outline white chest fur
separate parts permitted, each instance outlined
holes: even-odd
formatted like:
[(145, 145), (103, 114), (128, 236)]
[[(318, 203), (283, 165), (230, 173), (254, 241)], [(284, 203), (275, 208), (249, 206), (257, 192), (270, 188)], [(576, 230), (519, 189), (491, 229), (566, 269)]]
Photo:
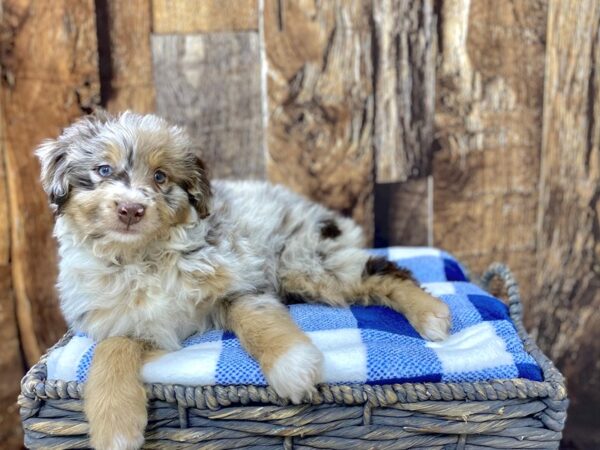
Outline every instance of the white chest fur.
[(59, 288), (63, 313), (70, 326), (99, 340), (110, 336), (125, 335), (148, 340), (165, 349), (177, 349), (182, 339), (194, 332), (205, 327), (208, 314), (202, 307), (202, 292), (184, 287), (187, 279), (179, 268), (177, 254), (166, 255), (158, 262), (138, 262), (127, 264), (112, 263), (103, 258), (95, 257), (91, 251), (77, 246), (62, 245), (61, 250)]

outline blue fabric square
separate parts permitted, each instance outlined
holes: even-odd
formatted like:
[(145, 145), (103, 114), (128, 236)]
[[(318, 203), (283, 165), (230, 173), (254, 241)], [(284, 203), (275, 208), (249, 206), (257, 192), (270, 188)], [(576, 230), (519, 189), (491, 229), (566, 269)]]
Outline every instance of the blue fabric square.
[(482, 321), (481, 316), (475, 306), (464, 296), (450, 294), (438, 296), (439, 298), (445, 302), (449, 306), (452, 319), (452, 324), (451, 333), (453, 334), (457, 333), (470, 326), (476, 325)]
[(307, 332), (323, 330), (330, 330), (348, 328), (357, 328), (357, 322), (350, 308), (338, 308), (315, 304), (311, 306), (310, 310), (300, 305), (291, 305), (289, 309), (293, 320), (297, 323), (300, 328)]
[(522, 364), (515, 364), (518, 371), (518, 377), (535, 381), (543, 381), (543, 375), (541, 369), (535, 364), (520, 363)]
[(236, 338), (232, 339), (223, 340), (223, 348), (217, 365), (216, 376), (216, 382), (223, 385), (240, 384), (267, 385), (267, 384), (259, 365), (241, 346)]
[(415, 278), (419, 283), (423, 283), (439, 281), (445, 281), (445, 273), (442, 261), (439, 257), (431, 256), (419, 256), (415, 257), (405, 258), (394, 261), (398, 266), (410, 270)]
[(435, 381), (441, 379), (442, 366), (434, 351), (424, 346), (424, 341), (407, 336), (392, 334), (384, 331), (372, 330), (361, 330), (361, 335), (367, 351), (367, 379), (370, 384), (389, 384), (406, 382), (410, 380)]
[(222, 340), (224, 332), (221, 330), (213, 330), (203, 333), (198, 333), (191, 336), (184, 340), (182, 344), (183, 347), (187, 347), (198, 344), (209, 342), (217, 342)]
[(414, 329), (403, 315), (389, 308), (381, 306), (371, 306), (367, 307), (361, 306), (351, 306), (351, 310), (356, 320), (357, 327), (362, 330), (378, 330), (397, 335), (407, 336), (420, 339), (420, 336)]
[(229, 331), (224, 331), (223, 333), (222, 340), (224, 341), (237, 339), (236, 335), (233, 332)]
[(489, 295), (469, 295), (467, 296), (469, 300), (479, 312), (483, 321), (509, 320), (509, 315), (508, 308), (503, 302)]
[(445, 277), (447, 281), (467, 281), (467, 278), (465, 272), (456, 260), (447, 257), (443, 257), (443, 262)]

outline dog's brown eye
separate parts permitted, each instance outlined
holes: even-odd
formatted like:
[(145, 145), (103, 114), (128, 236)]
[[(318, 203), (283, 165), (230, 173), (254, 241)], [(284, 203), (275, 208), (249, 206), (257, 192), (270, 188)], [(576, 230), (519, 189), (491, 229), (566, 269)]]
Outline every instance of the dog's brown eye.
[(167, 176), (163, 171), (159, 170), (157, 170), (154, 174), (154, 179), (157, 184), (162, 184), (167, 180)]
[(111, 166), (109, 165), (102, 165), (98, 167), (97, 168), (97, 173), (102, 177), (106, 177), (110, 176), (113, 172), (113, 170)]

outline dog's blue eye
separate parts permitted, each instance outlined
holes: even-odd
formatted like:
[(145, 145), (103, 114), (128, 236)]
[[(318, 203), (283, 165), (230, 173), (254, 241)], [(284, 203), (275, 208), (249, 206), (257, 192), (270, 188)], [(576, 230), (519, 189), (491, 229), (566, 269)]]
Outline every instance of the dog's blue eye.
[(165, 182), (167, 178), (166, 174), (162, 171), (161, 170), (157, 170), (154, 174), (154, 179), (157, 184), (161, 184)]
[(97, 170), (98, 174), (103, 177), (107, 177), (111, 175), (113, 171), (112, 167), (108, 165), (102, 165), (97, 168)]

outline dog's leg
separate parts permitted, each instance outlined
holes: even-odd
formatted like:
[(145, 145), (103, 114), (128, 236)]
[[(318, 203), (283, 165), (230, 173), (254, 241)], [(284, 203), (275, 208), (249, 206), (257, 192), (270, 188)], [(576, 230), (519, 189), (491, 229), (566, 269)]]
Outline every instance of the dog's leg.
[(144, 355), (144, 343), (123, 337), (112, 337), (98, 343), (84, 390), (84, 411), (89, 422), (91, 447), (98, 450), (132, 450), (140, 448), (144, 441), (144, 432), (147, 422), (147, 399), (140, 373)]
[(281, 398), (288, 398), (295, 403), (300, 403), (305, 396), (315, 391), (314, 384), (318, 382), (321, 374), (322, 354), (292, 320), (286, 307), (273, 295), (264, 294), (260, 295), (247, 295), (235, 299), (227, 309), (227, 326), (237, 335), (245, 349), (258, 361), (269, 383)]
[(445, 340), (448, 336), (451, 324), (451, 318), (448, 306), (443, 302), (424, 291), (413, 278), (411, 272), (405, 269), (399, 268), (393, 263), (384, 258), (374, 257), (368, 257), (361, 273), (361, 280), (355, 288), (351, 290), (351, 296), (359, 299), (363, 304), (376, 303), (385, 305), (402, 313), (419, 333), (427, 339), (434, 341)]
[(409, 271), (400, 268), (383, 258), (371, 256), (364, 250), (352, 247), (329, 245), (306, 265), (306, 269), (302, 267), (282, 268), (279, 275), (282, 291), (335, 306), (341, 306), (354, 303), (366, 305), (373, 304), (385, 305), (404, 314), (414, 328), (426, 339), (437, 341), (445, 339), (448, 335), (451, 323), (450, 311), (445, 303), (429, 294), (419, 287)]

